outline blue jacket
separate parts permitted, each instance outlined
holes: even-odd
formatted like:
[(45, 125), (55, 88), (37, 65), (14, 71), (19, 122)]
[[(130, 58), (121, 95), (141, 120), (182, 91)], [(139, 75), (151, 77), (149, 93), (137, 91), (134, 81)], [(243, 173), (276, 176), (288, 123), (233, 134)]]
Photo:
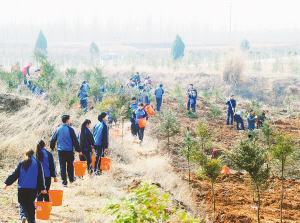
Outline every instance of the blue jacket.
[(235, 99), (231, 100), (232, 99), (227, 99), (226, 103), (227, 107), (227, 110), (230, 111), (235, 111), (236, 105), (236, 100)]
[(256, 118), (252, 116), (250, 112), (249, 115), (247, 117), (247, 128), (251, 130), (254, 130), (255, 128)]
[(27, 171), (23, 168), (23, 161), (20, 162), (17, 167), (11, 175), (6, 179), (5, 184), (9, 186), (12, 185), (18, 178), (18, 188), (27, 189), (31, 189), (44, 190), (46, 189), (44, 180), (44, 176), (42, 164), (32, 156), (31, 159), (31, 163), (28, 168)]
[(124, 95), (125, 94), (125, 90), (123, 88), (119, 90), (117, 94), (118, 95)]
[(146, 118), (148, 121), (148, 114), (143, 108), (142, 110), (136, 109), (136, 111), (135, 109), (133, 113), (133, 117), (135, 120), (135, 124), (138, 125), (139, 125), (138, 120), (139, 119)]
[(95, 143), (94, 145), (97, 146), (101, 146), (105, 148), (108, 148), (109, 146), (109, 128), (106, 123), (105, 121), (100, 121), (95, 125), (93, 134)]
[(134, 105), (131, 101), (130, 108), (130, 109), (134, 109), (132, 110), (138, 109), (138, 105), (137, 101)]
[[(54, 159), (53, 154), (44, 148), (41, 149), (43, 156), (43, 157), (41, 161), (39, 160), (42, 164), (45, 178), (46, 177), (56, 177), (57, 175), (56, 171), (56, 167)], [(35, 157), (36, 159), (36, 154)]]
[(78, 95), (78, 96), (80, 99), (81, 100), (86, 100), (87, 99), (87, 95), (86, 91), (82, 90), (81, 91)]
[(102, 84), (100, 88), (100, 93), (104, 94), (103, 93), (105, 92), (105, 88)]
[(143, 93), (141, 93), (140, 97), (140, 101), (139, 99), (140, 103), (144, 103), (144, 106), (147, 106), (149, 104), (149, 100), (147, 94)]
[(57, 140), (57, 150), (60, 151), (73, 151), (73, 146), (77, 152), (81, 152), (81, 149), (76, 136), (75, 132), (73, 128), (66, 124), (63, 124), (55, 131), (51, 139), (50, 143), (50, 147), (52, 150), (56, 147), (55, 146)]
[(163, 93), (164, 95), (164, 91), (161, 87), (157, 89), (156, 90), (155, 92), (156, 98), (162, 98)]
[(189, 96), (190, 104), (196, 104), (197, 94), (190, 94)]
[(80, 143), (81, 132), (79, 132), (78, 136), (78, 140), (81, 147), (82, 151), (85, 151), (92, 152), (92, 146), (93, 146), (95, 142), (94, 141), (93, 135), (90, 130), (86, 127), (85, 130), (85, 136), (82, 143), (81, 141)]

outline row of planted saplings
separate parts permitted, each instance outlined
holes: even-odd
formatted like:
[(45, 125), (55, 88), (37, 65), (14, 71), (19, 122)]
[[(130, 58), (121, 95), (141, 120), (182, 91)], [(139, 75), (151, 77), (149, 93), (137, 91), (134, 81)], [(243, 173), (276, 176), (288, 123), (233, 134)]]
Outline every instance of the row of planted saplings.
[[(48, 192), (49, 198), (49, 202), (40, 201), (36, 201), (36, 218), (42, 220), (47, 220), (50, 218), (50, 214), (53, 206), (62, 206), (63, 196), (63, 191), (62, 189), (60, 190), (49, 190)], [(75, 175), (78, 176), (84, 176), (86, 172), (87, 162), (85, 161), (74, 161), (74, 167)], [(112, 159), (104, 157), (102, 157), (101, 160), (100, 169), (106, 171), (110, 170), (111, 162), (112, 164)], [(94, 168), (96, 155), (92, 155), (92, 168), (93, 166)]]

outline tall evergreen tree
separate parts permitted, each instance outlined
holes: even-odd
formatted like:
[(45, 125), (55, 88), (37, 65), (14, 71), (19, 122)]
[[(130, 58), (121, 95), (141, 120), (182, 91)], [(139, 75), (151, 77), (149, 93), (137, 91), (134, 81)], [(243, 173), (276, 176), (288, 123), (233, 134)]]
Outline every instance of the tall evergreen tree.
[(184, 56), (185, 45), (182, 40), (180, 36), (178, 35), (177, 35), (174, 41), (172, 46), (171, 53), (173, 57), (174, 60), (178, 60), (177, 59)]
[(39, 33), (35, 46), (34, 50), (35, 52), (39, 50), (39, 49), (43, 51), (45, 52), (43, 53), (47, 53), (47, 41), (42, 31), (42, 29)]

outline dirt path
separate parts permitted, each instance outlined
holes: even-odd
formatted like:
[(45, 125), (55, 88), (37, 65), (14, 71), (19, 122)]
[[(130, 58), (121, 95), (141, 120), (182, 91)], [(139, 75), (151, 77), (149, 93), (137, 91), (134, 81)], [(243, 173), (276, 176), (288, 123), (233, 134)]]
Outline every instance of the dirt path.
[[(134, 141), (130, 134), (129, 123), (126, 122), (123, 140), (123, 147), (121, 138), (110, 138), (111, 144), (109, 157), (113, 158), (114, 160), (110, 171), (104, 173), (102, 176), (92, 177), (85, 175), (83, 180), (79, 179), (64, 189), (64, 195), (63, 206), (52, 208), (51, 216), (49, 222), (111, 222), (111, 216), (106, 216), (100, 211), (110, 202), (108, 198), (115, 198), (120, 199), (128, 193), (129, 189), (137, 187), (140, 182), (152, 182), (161, 185), (162, 190), (169, 191), (173, 194), (172, 199), (179, 201), (187, 207), (191, 209), (196, 209), (196, 207), (186, 181), (182, 179), (182, 175), (175, 172), (169, 161), (169, 157), (162, 154), (157, 150), (157, 141), (152, 139), (148, 134), (151, 132), (146, 129), (144, 143), (140, 147), (137, 140)], [(8, 222), (6, 223), (15, 222), (19, 217), (18, 213), (17, 190), (17, 182), (5, 191), (1, 188), (0, 207), (1, 210), (0, 223)], [(12, 169), (8, 170), (0, 170), (0, 181), (3, 182)], [(60, 189), (61, 182), (52, 184), (51, 189)], [(149, 123), (148, 129), (151, 129), (151, 123)], [(42, 221), (37, 220), (37, 222), (46, 222)]]

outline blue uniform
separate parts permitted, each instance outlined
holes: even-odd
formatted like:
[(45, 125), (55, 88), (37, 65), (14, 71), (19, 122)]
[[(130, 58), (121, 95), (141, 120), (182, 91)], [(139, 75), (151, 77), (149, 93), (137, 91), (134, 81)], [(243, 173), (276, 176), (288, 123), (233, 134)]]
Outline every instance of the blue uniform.
[[(227, 107), (227, 125), (230, 125), (228, 124), (232, 125), (233, 123), (233, 118), (236, 106), (236, 100), (227, 99), (226, 103)], [(229, 121), (230, 119), (230, 123)]]
[(136, 128), (138, 129), (139, 140), (142, 141), (143, 141), (144, 133), (144, 129), (146, 128), (140, 128), (139, 126), (138, 119), (142, 119), (144, 118), (148, 119), (148, 114), (143, 108), (142, 110), (136, 109), (133, 113), (133, 117), (135, 121)]
[(87, 164), (88, 172), (91, 172), (91, 157), (92, 147), (94, 144), (94, 140), (93, 135), (90, 130), (86, 127), (85, 128), (85, 136), (82, 142), (81, 141), (80, 143), (81, 133), (80, 131), (78, 135), (78, 140), (82, 149), (83, 156), (80, 156), (80, 161), (87, 161)]
[(156, 89), (155, 93), (156, 97), (157, 107), (157, 111), (160, 111), (161, 106), (162, 102), (162, 97), (164, 93), (164, 90), (160, 87), (161, 88)]
[[(188, 101), (187, 110), (189, 111), (191, 106), (190, 99), (190, 97), (188, 97)], [(194, 88), (190, 89), (192, 88), (188, 88), (187, 93), (189, 96), (191, 95), (193, 90), (194, 90)]]
[(100, 121), (95, 125), (93, 133), (94, 139), (95, 142), (94, 147), (96, 154), (96, 158), (95, 163), (94, 170), (96, 173), (99, 169), (101, 164), (101, 157), (104, 157), (104, 149), (109, 147), (109, 128), (105, 121)]
[[(46, 190), (49, 191), (51, 184), (51, 177), (55, 177), (57, 176), (56, 169), (56, 165), (54, 159), (53, 154), (44, 148), (41, 148), (41, 151), (43, 155), (42, 160), (39, 161), (42, 163), (42, 164), (44, 172), (45, 182)], [(38, 193), (39, 195), (37, 200), (40, 201), (49, 201), (49, 198), (48, 194), (41, 194), (41, 192), (39, 189)]]
[(189, 95), (189, 99), (191, 108), (192, 108), (193, 112), (196, 112), (196, 106), (197, 94), (195, 93), (193, 93)]
[(148, 94), (142, 93), (141, 93), (140, 97), (140, 101), (139, 99), (140, 103), (143, 103), (145, 107), (146, 106), (149, 105), (149, 99), (147, 95)]
[(44, 190), (46, 189), (44, 180), (44, 176), (42, 164), (32, 156), (31, 159), (31, 163), (26, 171), (23, 166), (23, 161), (19, 163), (17, 167), (11, 175), (6, 179), (5, 184), (8, 185), (12, 185), (18, 178), (18, 194), (19, 210), (20, 218), (26, 217), (29, 223), (35, 222), (35, 207), (34, 202), (36, 198), (37, 192), (39, 190)]
[(256, 118), (252, 116), (250, 112), (247, 118), (247, 128), (252, 131), (255, 129)]
[(134, 136), (136, 136), (138, 131), (136, 127), (135, 122), (133, 115), (134, 110), (138, 109), (138, 105), (137, 101), (134, 105), (131, 101), (130, 107), (131, 111), (131, 120), (130, 118), (131, 124), (131, 134)]
[(67, 185), (67, 181), (66, 170), (67, 170), (70, 183), (71, 182), (75, 181), (74, 174), (74, 159), (73, 146), (77, 152), (81, 152), (81, 149), (76, 136), (75, 132), (73, 128), (66, 124), (64, 124), (56, 130), (53, 135), (50, 142), (50, 147), (53, 151), (54, 150), (56, 142), (57, 142), (58, 157), (59, 158), (60, 166), (60, 172), (63, 185)]

